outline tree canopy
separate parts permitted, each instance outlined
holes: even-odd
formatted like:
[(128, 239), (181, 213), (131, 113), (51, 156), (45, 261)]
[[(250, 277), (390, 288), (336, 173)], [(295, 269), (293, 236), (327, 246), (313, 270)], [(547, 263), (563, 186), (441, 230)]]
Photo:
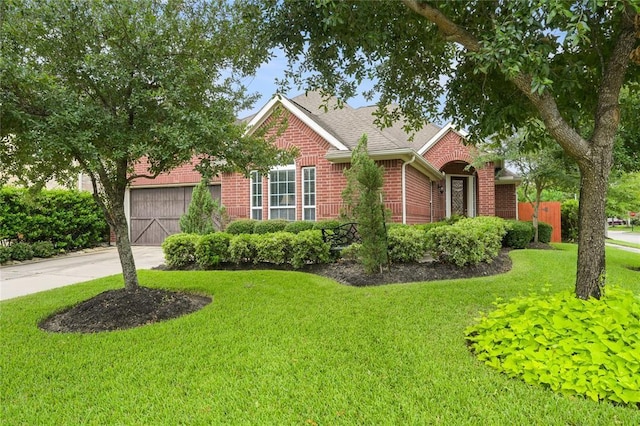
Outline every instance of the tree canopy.
[[(96, 198), (115, 233), (127, 288), (138, 287), (124, 210), (124, 192), (130, 181), (141, 176), (154, 177), (198, 156), (207, 172), (255, 169), (265, 170), (287, 159), (289, 153), (277, 150), (259, 131), (247, 134), (234, 115), (254, 100), (238, 82), (238, 76), (254, 70), (266, 54), (238, 18), (232, 5), (223, 0), (201, 1), (192, 0), (174, 1), (141, 0), (93, 1), (52, 0), (48, 1), (8, 0), (3, 3), (0, 97), (2, 123), (0, 161), (4, 173), (23, 176), (33, 182), (64, 176), (81, 169), (92, 179)], [(135, 173), (134, 165), (144, 159), (149, 165), (143, 173)]]
[(619, 96), (621, 87), (640, 81), (637, 67), (628, 73), (629, 63), (640, 58), (636, 32), (640, 30), (639, 1), (608, 2), (603, 0), (555, 1), (429, 1), (415, 0), (366, 2), (358, 1), (278, 1), (248, 0), (245, 15), (248, 22), (261, 22), (261, 31), (271, 44), (284, 50), (290, 62), (289, 79), (308, 89), (321, 89), (346, 100), (354, 94), (359, 83), (367, 78), (373, 79), (380, 98), (378, 113), (380, 125), (386, 125), (404, 115), (409, 128), (417, 128), (436, 115), (439, 97), (446, 96), (444, 111), (457, 125), (469, 129), (472, 142), (488, 137), (499, 139), (509, 137), (532, 117), (542, 120), (548, 133), (579, 166), (581, 174), (580, 230), (576, 293), (580, 298), (600, 297), (605, 275), (604, 241), (605, 197), (608, 176), (611, 169), (613, 144), (620, 120)]

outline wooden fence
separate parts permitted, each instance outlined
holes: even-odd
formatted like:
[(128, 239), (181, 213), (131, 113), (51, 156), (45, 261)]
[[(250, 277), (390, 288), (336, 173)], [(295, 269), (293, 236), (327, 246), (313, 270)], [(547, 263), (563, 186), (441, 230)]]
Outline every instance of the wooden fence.
[[(539, 208), (539, 221), (540, 221), (550, 224), (553, 228), (551, 240), (553, 242), (561, 242), (561, 202), (541, 202)], [(518, 219), (522, 221), (531, 221), (533, 214), (533, 205), (527, 202), (520, 202), (518, 205)]]

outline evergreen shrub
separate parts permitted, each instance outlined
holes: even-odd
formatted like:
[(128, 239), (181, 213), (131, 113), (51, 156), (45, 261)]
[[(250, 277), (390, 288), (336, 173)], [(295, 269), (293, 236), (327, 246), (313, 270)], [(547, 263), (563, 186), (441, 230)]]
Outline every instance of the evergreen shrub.
[(323, 241), (321, 231), (317, 230), (304, 230), (294, 235), (292, 243), (292, 252), (291, 263), (293, 267), (297, 269), (309, 264), (321, 264), (330, 262), (331, 258), (330, 253), (330, 244)]
[(603, 400), (631, 406), (640, 407), (640, 313), (640, 298), (629, 291), (609, 287), (603, 299), (580, 300), (570, 291), (549, 295), (533, 295), (517, 298), (507, 302), (496, 301), (496, 309), (488, 314), (483, 314), (478, 323), (468, 328), (465, 332), (470, 349), (484, 363), (510, 376), (519, 378), (528, 383), (547, 386), (556, 392), (571, 396), (578, 395), (597, 401)]
[(248, 233), (241, 233), (232, 237), (229, 244), (229, 256), (231, 261), (237, 264), (255, 262), (257, 262), (256, 255), (257, 250), (256, 245), (257, 239), (261, 236)]
[(290, 263), (292, 258), (292, 247), (294, 238), (294, 234), (282, 231), (268, 234), (257, 234), (255, 239), (256, 257), (255, 261), (277, 264), (283, 264)]
[(426, 251), (425, 242), (425, 232), (415, 227), (397, 224), (388, 228), (388, 254), (391, 262), (400, 263), (416, 262), (424, 257)]
[(578, 212), (579, 208), (577, 200), (567, 200), (562, 203), (561, 208), (561, 233), (563, 242), (576, 242), (578, 237), (579, 225)]
[(229, 223), (224, 231), (232, 235), (247, 234), (253, 234), (255, 225), (259, 221), (252, 219), (238, 219)]
[(503, 239), (502, 244), (504, 247), (508, 247), (514, 249), (525, 249), (534, 237), (534, 229), (532, 223), (528, 222), (513, 220), (509, 220), (507, 223), (507, 231)]
[(11, 248), (7, 246), (0, 245), (0, 264), (7, 262), (7, 261), (11, 260)]
[(206, 269), (214, 267), (221, 263), (229, 260), (229, 246), (232, 235), (225, 232), (217, 232), (201, 236), (195, 246), (195, 259), (200, 268)]
[(31, 245), (33, 252), (34, 257), (45, 258), (51, 257), (56, 253), (55, 248), (53, 244), (49, 241), (38, 241)]
[(34, 257), (34, 253), (32, 248), (30, 244), (25, 242), (20, 242), (12, 244), (10, 248), (11, 252), (11, 257), (13, 260), (20, 261), (29, 260)]
[(426, 233), (426, 247), (433, 257), (441, 262), (453, 264), (459, 267), (470, 265), (475, 265), (481, 262), (490, 262), (498, 256), (507, 227), (505, 220), (495, 217), (464, 218), (450, 226), (434, 228)]
[(551, 239), (553, 230), (553, 226), (547, 223), (538, 221), (538, 239), (540, 243), (544, 243), (547, 244), (551, 242)]
[(284, 231), (286, 227), (290, 222), (286, 220), (282, 219), (275, 219), (269, 220), (257, 221), (254, 226), (253, 233), (256, 234), (266, 234), (271, 233), (280, 232)]
[(312, 221), (294, 221), (288, 223), (284, 229), (285, 232), (289, 232), (297, 234), (303, 231), (310, 230), (314, 229), (316, 222)]
[(195, 262), (195, 248), (200, 236), (196, 234), (179, 233), (167, 237), (162, 244), (162, 248), (167, 266), (171, 268), (176, 268), (178, 269), (187, 267)]
[(314, 227), (313, 229), (317, 229), (318, 230), (335, 228), (339, 226), (344, 223), (344, 222), (338, 219), (326, 219), (315, 222)]
[(359, 253), (361, 248), (361, 243), (353, 243), (340, 251), (340, 257), (345, 260), (354, 261), (358, 261), (360, 257)]

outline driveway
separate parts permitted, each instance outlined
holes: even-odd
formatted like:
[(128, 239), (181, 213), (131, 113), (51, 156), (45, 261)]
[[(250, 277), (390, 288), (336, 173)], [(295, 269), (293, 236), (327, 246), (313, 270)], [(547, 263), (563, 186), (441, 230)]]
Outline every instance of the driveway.
[[(24, 295), (116, 274), (121, 274), (121, 268), (117, 251), (115, 247), (104, 247), (52, 258), (25, 262), (20, 264), (0, 266), (0, 301)], [(137, 269), (149, 269), (164, 263), (161, 247), (142, 246), (132, 247)]]
[(631, 243), (640, 244), (640, 234), (638, 231), (640, 227), (635, 227), (636, 232), (624, 231), (617, 231), (614, 229), (608, 229), (607, 234), (608, 238), (612, 239)]

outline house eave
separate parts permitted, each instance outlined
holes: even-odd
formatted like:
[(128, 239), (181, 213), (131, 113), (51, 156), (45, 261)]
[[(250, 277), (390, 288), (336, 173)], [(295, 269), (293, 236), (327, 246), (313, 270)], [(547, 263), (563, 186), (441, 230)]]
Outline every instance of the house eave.
[[(376, 161), (391, 160), (398, 159), (406, 162), (412, 160), (415, 156), (415, 161), (410, 165), (424, 174), (432, 180), (440, 181), (445, 175), (433, 166), (413, 149), (397, 149), (395, 150), (384, 150), (369, 152), (369, 156)], [(351, 162), (351, 151), (330, 151), (324, 157), (330, 162), (338, 164)]]
[(513, 184), (517, 185), (521, 183), (522, 182), (522, 178), (514, 176), (505, 176), (503, 177), (496, 177), (495, 180), (495, 185), (502, 185)]

